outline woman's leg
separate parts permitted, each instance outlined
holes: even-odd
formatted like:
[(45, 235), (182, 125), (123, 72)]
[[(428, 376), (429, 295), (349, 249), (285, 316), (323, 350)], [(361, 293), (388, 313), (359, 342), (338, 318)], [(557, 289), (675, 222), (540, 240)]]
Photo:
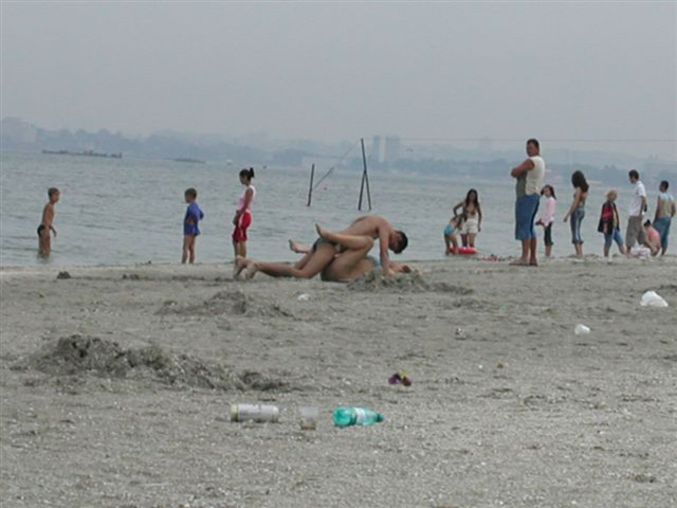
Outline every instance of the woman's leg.
[(576, 245), (577, 243), (577, 217), (575, 211), (572, 215), (571, 213), (570, 222), (570, 228), (571, 232), (572, 244), (574, 245), (575, 253), (577, 253)]
[(618, 229), (616, 230), (615, 230), (613, 235), (613, 239), (616, 243), (618, 247), (619, 251), (624, 256), (626, 252), (624, 244), (624, 240), (621, 233), (619, 229)]
[(604, 246), (603, 250), (604, 254), (604, 257), (608, 257), (609, 255), (610, 248), (615, 237), (615, 235), (607, 234), (605, 232), (604, 237)]
[(320, 244), (315, 251), (308, 254), (300, 261), (294, 265), (275, 263), (264, 263), (238, 259), (238, 263), (244, 263), (245, 266), (240, 268), (240, 272), (245, 269), (247, 270), (247, 277), (251, 278), (258, 270), (270, 276), (277, 277), (312, 278), (323, 270), (334, 258), (336, 252), (334, 247), (330, 244)]
[(352, 280), (364, 274), (364, 269), (366, 265), (362, 262), (365, 260), (369, 261), (373, 268), (373, 262), (366, 259), (368, 252), (372, 249), (374, 243), (373, 239), (366, 237), (359, 237), (370, 240), (360, 249), (353, 249), (347, 250), (335, 258), (333, 262), (326, 267), (323, 273), (324, 280), (341, 281), (347, 281)]
[(350, 282), (355, 280), (374, 271), (376, 265), (372, 259), (365, 257), (361, 259), (354, 265), (352, 269), (347, 269), (343, 267), (333, 265), (343, 254), (336, 258), (322, 273), (322, 280), (332, 282)]
[(363, 249), (368, 245), (370, 250), (374, 243), (373, 239), (367, 236), (347, 235), (345, 234), (335, 233), (316, 225), (316, 229), (320, 237), (328, 241), (339, 245), (345, 249), (352, 250), (358, 250)]
[(289, 247), (292, 252), (299, 254), (306, 254), (312, 251), (312, 247), (307, 245), (304, 245), (298, 242), (294, 241), (290, 239), (289, 242)]
[(467, 236), (468, 246), (472, 248), (476, 247), (475, 246), (475, 242), (476, 234), (472, 233), (469, 233)]

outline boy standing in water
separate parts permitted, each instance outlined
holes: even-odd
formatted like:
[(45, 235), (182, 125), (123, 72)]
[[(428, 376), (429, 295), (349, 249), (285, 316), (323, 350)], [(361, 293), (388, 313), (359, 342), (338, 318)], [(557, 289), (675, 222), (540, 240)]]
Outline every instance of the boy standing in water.
[(55, 206), (60, 198), (60, 192), (57, 188), (53, 187), (48, 189), (49, 202), (45, 206), (43, 210), (42, 220), (37, 230), (39, 241), (39, 257), (48, 258), (51, 253), (51, 232), (53, 232), (55, 237), (57, 236), (57, 232), (53, 226), (53, 223), (55, 215)]
[(194, 188), (190, 188), (185, 191), (185, 202), (189, 204), (186, 213), (184, 220), (184, 236), (182, 262), (183, 265), (188, 261), (192, 264), (195, 260), (195, 246), (196, 238), (200, 233), (198, 222), (204, 218), (204, 214), (196, 202), (197, 192)]

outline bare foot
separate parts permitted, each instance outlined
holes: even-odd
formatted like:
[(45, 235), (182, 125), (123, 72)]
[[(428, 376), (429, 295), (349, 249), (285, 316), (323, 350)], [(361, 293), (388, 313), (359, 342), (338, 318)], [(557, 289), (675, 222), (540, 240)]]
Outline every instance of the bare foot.
[(300, 244), (290, 239), (288, 240), (289, 244), (289, 247), (291, 251), (298, 254), (303, 252), (303, 251)]
[(235, 260), (234, 264), (233, 273), (233, 279), (237, 279), (245, 268), (247, 268), (248, 260), (243, 257), (238, 255)]
[(245, 276), (246, 280), (252, 279), (259, 269), (254, 261), (247, 261), (246, 265)]
[(322, 227), (318, 224), (315, 225), (317, 233), (320, 237), (326, 240), (330, 233), (328, 230)]
[(536, 259), (532, 259), (531, 261), (530, 259), (529, 266), (533, 266), (537, 267), (538, 265), (538, 263)]
[(520, 258), (516, 260), (515, 260), (510, 263), (510, 265), (515, 266), (528, 266), (529, 262), (525, 259)]

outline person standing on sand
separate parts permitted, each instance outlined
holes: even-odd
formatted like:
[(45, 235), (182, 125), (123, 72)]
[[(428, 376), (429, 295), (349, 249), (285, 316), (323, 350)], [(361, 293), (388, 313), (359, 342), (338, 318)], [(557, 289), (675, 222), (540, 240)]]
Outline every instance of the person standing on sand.
[(521, 165), (511, 169), (511, 176), (516, 179), (516, 196), (515, 211), (516, 221), (515, 236), (517, 240), (521, 242), (522, 251), (521, 258), (510, 264), (517, 265), (528, 265), (537, 266), (537, 240), (534, 225), (534, 221), (538, 210), (541, 190), (543, 186), (545, 173), (545, 163), (540, 154), (540, 146), (538, 140), (532, 138), (527, 141), (526, 150), (528, 157)]
[(640, 180), (639, 173), (634, 169), (629, 171), (629, 180), (633, 187), (633, 193), (629, 209), (629, 215), (626, 233), (626, 255), (630, 257), (632, 248), (638, 241), (640, 245), (646, 244), (646, 236), (643, 227), (643, 214), (648, 210), (647, 201), (647, 194), (644, 185)]
[(664, 180), (659, 184), (659, 192), (654, 220), (654, 227), (659, 232), (661, 240), (661, 255), (665, 255), (668, 245), (668, 237), (672, 218), (676, 213), (676, 208), (675, 201), (672, 195), (668, 193), (669, 186), (669, 182)]
[(189, 188), (184, 192), (185, 201), (188, 205), (184, 219), (184, 239), (182, 253), (182, 265), (188, 261), (191, 265), (195, 262), (196, 254), (195, 255), (196, 243), (196, 239), (200, 232), (198, 224), (204, 217), (204, 213), (200, 208), (196, 201), (197, 197), (197, 191), (193, 188)]
[(247, 252), (248, 230), (253, 222), (252, 206), (256, 195), (256, 190), (251, 182), (254, 177), (254, 169), (250, 167), (249, 169), (242, 169), (239, 174), (240, 182), (245, 188), (239, 200), (238, 208), (232, 222), (235, 227), (232, 236), (233, 245), (236, 259), (240, 257), (246, 258)]
[(585, 205), (589, 190), (589, 186), (582, 171), (576, 171), (572, 174), (571, 181), (575, 191), (571, 207), (563, 219), (565, 223), (571, 217), (570, 227), (571, 225), (572, 242), (575, 248), (576, 257), (583, 258), (583, 240), (581, 234), (581, 228), (582, 222), (585, 216)]
[(604, 234), (604, 257), (608, 258), (610, 249), (613, 242), (615, 241), (621, 254), (625, 255), (624, 241), (620, 229), (620, 219), (615, 202), (618, 193), (614, 190), (609, 190), (606, 196), (607, 200), (602, 206), (601, 213), (598, 225), (598, 232)]
[(463, 246), (473, 248), (475, 247), (475, 241), (477, 234), (481, 231), (482, 213), (476, 189), (470, 189), (467, 194), (465, 200), (457, 204), (453, 209), (454, 218), (458, 215), (458, 211), (461, 210), (462, 223), (461, 226), (461, 238)]
[(58, 202), (60, 198), (60, 193), (59, 189), (53, 187), (48, 189), (48, 194), (49, 202), (44, 206), (41, 222), (37, 229), (37, 233), (39, 240), (39, 257), (48, 258), (51, 253), (51, 233), (53, 232), (55, 239), (57, 235), (57, 232), (53, 226), (53, 222), (55, 217), (55, 206)]
[(536, 224), (542, 226), (544, 229), (544, 234), (545, 254), (547, 258), (551, 258), (553, 245), (552, 234), (552, 227), (554, 222), (557, 200), (556, 202), (555, 188), (549, 184), (544, 186), (541, 193), (545, 198), (545, 208)]
[(246, 270), (247, 278), (251, 278), (258, 270), (272, 277), (289, 277), (309, 279), (320, 273), (334, 260), (335, 256), (347, 249), (361, 252), (359, 257), (365, 257), (374, 244), (373, 240), (377, 240), (380, 248), (380, 266), (385, 276), (393, 275), (394, 271), (390, 268), (389, 249), (399, 254), (407, 247), (408, 240), (404, 232), (396, 230), (385, 218), (377, 216), (366, 216), (357, 219), (348, 228), (338, 233), (332, 233), (316, 226), (319, 237), (313, 245), (310, 253), (306, 254), (301, 260), (293, 265), (281, 263), (267, 263), (257, 262), (241, 257), (236, 258), (235, 277)]

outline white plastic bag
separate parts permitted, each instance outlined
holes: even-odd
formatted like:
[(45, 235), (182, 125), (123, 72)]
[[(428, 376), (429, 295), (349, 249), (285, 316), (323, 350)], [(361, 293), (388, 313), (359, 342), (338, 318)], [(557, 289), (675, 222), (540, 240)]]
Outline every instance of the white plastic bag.
[(664, 308), (668, 307), (667, 301), (660, 296), (654, 291), (646, 291), (642, 296), (640, 302), (640, 306), (647, 306), (660, 308)]
[(588, 326), (578, 323), (575, 327), (574, 331), (575, 335), (582, 335), (589, 334), (591, 330)]

